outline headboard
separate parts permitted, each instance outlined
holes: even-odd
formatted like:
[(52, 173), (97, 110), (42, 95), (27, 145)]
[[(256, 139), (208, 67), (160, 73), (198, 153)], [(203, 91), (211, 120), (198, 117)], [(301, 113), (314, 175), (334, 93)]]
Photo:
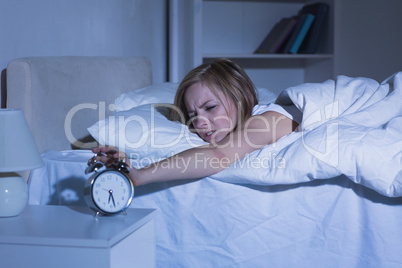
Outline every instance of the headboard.
[(63, 56), (61, 57), (30, 57), (13, 60), (7, 66), (7, 108), (17, 108), (23, 110), (40, 152), (52, 149), (61, 150), (71, 149), (73, 144), (77, 144), (77, 141), (89, 135), (87, 128), (113, 111), (114, 100), (122, 93), (131, 90), (139, 89), (152, 84), (151, 63), (146, 57), (105, 57)]

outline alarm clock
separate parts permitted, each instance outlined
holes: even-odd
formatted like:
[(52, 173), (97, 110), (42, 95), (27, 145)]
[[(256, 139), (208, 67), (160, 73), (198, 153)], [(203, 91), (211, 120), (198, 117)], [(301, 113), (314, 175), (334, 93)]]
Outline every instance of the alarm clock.
[(85, 171), (86, 174), (94, 172), (90, 178), (86, 182), (84, 189), (84, 199), (89, 207), (96, 212), (95, 216), (101, 215), (113, 215), (121, 213), (126, 213), (126, 209), (130, 206), (134, 196), (134, 186), (128, 175), (129, 171), (129, 168), (127, 164), (121, 160), (106, 164), (100, 161), (96, 161), (96, 157), (92, 157), (88, 162), (88, 166)]

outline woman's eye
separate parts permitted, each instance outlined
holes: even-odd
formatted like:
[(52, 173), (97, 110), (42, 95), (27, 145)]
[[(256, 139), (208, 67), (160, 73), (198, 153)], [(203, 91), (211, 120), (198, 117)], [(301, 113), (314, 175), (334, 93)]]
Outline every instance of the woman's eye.
[(212, 105), (214, 106), (210, 106), (206, 107), (207, 112), (209, 110), (210, 110), (214, 109), (216, 106), (217, 105)]

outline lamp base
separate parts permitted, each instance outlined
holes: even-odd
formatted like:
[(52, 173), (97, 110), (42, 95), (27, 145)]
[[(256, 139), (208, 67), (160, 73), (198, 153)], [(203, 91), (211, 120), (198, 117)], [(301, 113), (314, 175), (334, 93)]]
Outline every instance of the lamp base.
[(9, 172), (11, 173), (0, 173), (0, 217), (11, 217), (19, 215), (25, 208), (28, 202), (28, 187), (26, 181), (16, 173)]

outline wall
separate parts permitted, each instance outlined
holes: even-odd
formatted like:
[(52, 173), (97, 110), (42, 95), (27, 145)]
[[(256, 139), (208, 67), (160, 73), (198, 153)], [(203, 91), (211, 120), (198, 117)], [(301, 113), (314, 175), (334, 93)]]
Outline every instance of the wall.
[(145, 56), (151, 59), (153, 70), (153, 82), (158, 83), (167, 81), (167, 6), (168, 0), (34, 0), (0, 0), (0, 65), (3, 80), (7, 63), (16, 58), (32, 56)]
[(337, 35), (335, 47), (337, 57), (335, 58), (336, 74), (345, 74), (349, 76), (362, 76), (375, 79), (380, 82), (395, 72), (402, 71), (402, 49), (401, 51), (402, 37), (401, 33), (402, 25), (402, 0), (342, 0), (337, 7), (340, 15), (336, 24)]

